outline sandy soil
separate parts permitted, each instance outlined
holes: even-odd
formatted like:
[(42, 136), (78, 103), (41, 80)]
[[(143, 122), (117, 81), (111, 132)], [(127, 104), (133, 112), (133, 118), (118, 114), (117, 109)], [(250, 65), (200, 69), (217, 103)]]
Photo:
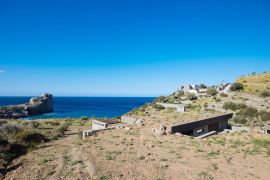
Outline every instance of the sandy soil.
[(13, 162), (10, 168), (14, 169), (6, 174), (5, 179), (112, 179), (147, 179), (151, 180), (166, 179), (261, 179), (269, 180), (270, 175), (270, 154), (263, 148), (256, 148), (252, 142), (255, 138), (269, 139), (269, 137), (262, 135), (247, 133), (233, 133), (214, 136), (201, 140), (196, 139), (186, 136), (169, 135), (161, 136), (153, 136), (151, 129), (161, 123), (160, 120), (154, 116), (144, 117), (146, 124), (144, 127), (133, 126), (131, 130), (121, 129), (117, 129), (100, 132), (83, 140), (77, 135), (78, 131), (88, 128), (81, 126), (70, 126), (66, 136), (62, 139), (41, 145), (39, 149), (32, 151), (26, 155), (21, 157)]

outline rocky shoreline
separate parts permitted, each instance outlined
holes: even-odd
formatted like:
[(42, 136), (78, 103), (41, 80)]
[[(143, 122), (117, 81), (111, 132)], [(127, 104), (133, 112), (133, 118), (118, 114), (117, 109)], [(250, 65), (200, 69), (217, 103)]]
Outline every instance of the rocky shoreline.
[(8, 118), (9, 119), (15, 119), (22, 118), (34, 115), (37, 115), (45, 113), (53, 112), (53, 97), (51, 94), (47, 94), (47, 93), (39, 97), (34, 97), (30, 99), (29, 103), (22, 104), (18, 105), (12, 105), (8, 106), (0, 107), (0, 119)]

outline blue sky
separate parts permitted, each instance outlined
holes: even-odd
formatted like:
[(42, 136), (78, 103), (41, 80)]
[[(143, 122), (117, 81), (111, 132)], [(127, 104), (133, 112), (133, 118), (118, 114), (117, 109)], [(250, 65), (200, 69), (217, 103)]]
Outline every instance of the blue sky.
[(209, 0), (173, 1), (169, 0), (163, 1), (137, 0), (132, 1), (122, 0), (76, 1), (72, 0), (46, 1), (9, 1), (5, 0), (0, 2), (0, 96), (13, 95), (38, 95), (44, 92), (49, 92), (59, 96), (155, 96), (168, 94), (175, 90), (180, 84), (191, 83), (205, 83), (210, 85), (220, 83), (223, 79), (226, 83), (233, 81), (241, 75), (253, 72), (270, 71), (270, 3), (266, 0), (229, 0), (223, 1)]

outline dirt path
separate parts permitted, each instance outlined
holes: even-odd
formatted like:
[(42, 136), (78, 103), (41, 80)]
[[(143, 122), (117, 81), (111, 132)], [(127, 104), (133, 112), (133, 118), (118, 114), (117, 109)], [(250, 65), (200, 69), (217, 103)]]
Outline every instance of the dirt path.
[(5, 177), (5, 179), (69, 179), (91, 179), (93, 176), (94, 167), (91, 163), (90, 160), (83, 156), (84, 148), (78, 144), (80, 140), (77, 136), (77, 128), (71, 127), (67, 132), (64, 138), (54, 141), (50, 143), (43, 144), (39, 149), (35, 150), (20, 158), (13, 162), (12, 166), (18, 164), (22, 164), (12, 171), (8, 172)]
[(15, 168), (5, 175), (5, 179), (11, 180), (20, 179), (24, 180), (41, 179), (62, 180), (111, 179), (123, 180), (127, 179), (136, 180), (145, 179), (149, 180), (158, 179), (242, 179), (269, 179), (269, 174), (270, 157), (263, 148), (259, 149), (252, 145), (253, 134), (247, 133), (240, 133), (225, 134), (221, 136), (216, 136), (203, 140), (198, 140), (193, 138), (181, 136), (181, 137), (170, 135), (157, 137), (150, 134), (152, 130), (147, 127), (140, 127), (129, 130), (121, 129), (117, 129), (100, 132), (93, 136), (88, 137), (84, 140), (77, 137), (77, 131), (84, 127), (71, 126), (65, 137), (61, 139), (48, 143), (44, 144), (39, 148), (19, 158), (12, 164)]

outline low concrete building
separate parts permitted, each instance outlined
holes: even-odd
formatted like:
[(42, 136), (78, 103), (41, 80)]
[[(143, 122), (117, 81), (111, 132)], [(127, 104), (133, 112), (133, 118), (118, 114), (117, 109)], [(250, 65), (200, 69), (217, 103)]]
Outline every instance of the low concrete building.
[(180, 124), (179, 125), (175, 125), (171, 127), (171, 132), (174, 133), (179, 133), (196, 137), (201, 136), (207, 133), (212, 132), (220, 132), (228, 128), (229, 127), (228, 120), (233, 117), (233, 113), (229, 114), (214, 117), (201, 120), (198, 120)]
[(119, 123), (119, 121), (105, 120), (93, 120), (92, 123), (92, 130), (100, 130), (110, 128), (115, 126), (112, 125)]
[(181, 103), (177, 104), (163, 103), (155, 103), (157, 104), (164, 107), (165, 108), (175, 108), (177, 112), (181, 113), (184, 112), (185, 112), (185, 105)]
[(119, 121), (107, 120), (92, 120), (92, 125), (91, 129), (83, 131), (82, 134), (83, 139), (90, 134), (92, 135), (93, 133), (103, 130), (111, 129), (116, 128), (116, 124), (120, 123)]
[(191, 90), (197, 90), (201, 87), (199, 85), (193, 84), (186, 84), (188, 85), (183, 85), (178, 88), (178, 91), (182, 91), (185, 92), (185, 93), (190, 91)]

